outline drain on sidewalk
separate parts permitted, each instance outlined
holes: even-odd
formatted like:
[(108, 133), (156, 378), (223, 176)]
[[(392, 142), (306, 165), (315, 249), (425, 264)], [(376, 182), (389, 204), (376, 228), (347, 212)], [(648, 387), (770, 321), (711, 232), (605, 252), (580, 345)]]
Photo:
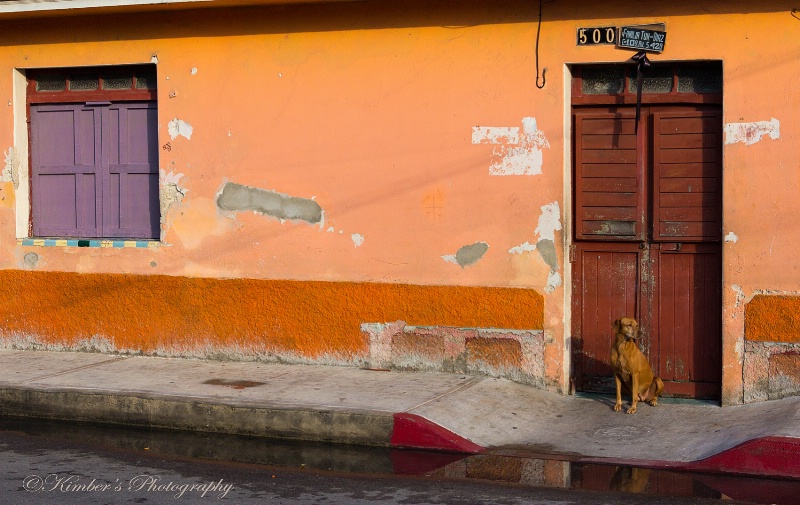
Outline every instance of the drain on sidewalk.
[(203, 384), (217, 385), (229, 387), (235, 389), (243, 389), (257, 386), (265, 384), (264, 382), (253, 381), (247, 380), (235, 380), (219, 379), (215, 378), (204, 381)]

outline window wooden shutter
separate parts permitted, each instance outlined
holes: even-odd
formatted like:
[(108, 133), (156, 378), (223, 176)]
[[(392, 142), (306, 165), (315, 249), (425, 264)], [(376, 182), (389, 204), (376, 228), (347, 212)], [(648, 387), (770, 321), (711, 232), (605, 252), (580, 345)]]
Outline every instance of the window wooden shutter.
[(100, 128), (100, 110), (73, 104), (31, 105), (32, 179), (32, 212), (33, 232), (35, 236), (57, 236), (94, 237), (100, 235), (101, 210), (97, 204), (100, 193), (100, 167), (101, 151)]
[(108, 237), (159, 238), (160, 226), (157, 121), (157, 107), (155, 102), (123, 102), (111, 105), (104, 112), (105, 133), (108, 140), (106, 150), (108, 175), (104, 179), (105, 209), (103, 234)]

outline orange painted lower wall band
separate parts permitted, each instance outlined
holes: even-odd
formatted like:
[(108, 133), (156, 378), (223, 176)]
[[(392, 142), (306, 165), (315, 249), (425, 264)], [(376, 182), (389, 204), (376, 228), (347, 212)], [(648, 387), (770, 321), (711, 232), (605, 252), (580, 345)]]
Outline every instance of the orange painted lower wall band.
[(800, 296), (778, 295), (756, 295), (745, 307), (745, 339), (751, 341), (759, 341), (800, 343)]
[(270, 353), (287, 353), (309, 359), (335, 355), (348, 360), (369, 353), (369, 341), (360, 328), (361, 323), (404, 320), (408, 325), (495, 328), (537, 330), (543, 327), (543, 296), (533, 289), (307, 281), (197, 278), (111, 274), (86, 274), (0, 270), (0, 333), (5, 340), (31, 339), (39, 343), (72, 348), (84, 341), (108, 342), (112, 351), (176, 354), (201, 348), (212, 355), (215, 348)]

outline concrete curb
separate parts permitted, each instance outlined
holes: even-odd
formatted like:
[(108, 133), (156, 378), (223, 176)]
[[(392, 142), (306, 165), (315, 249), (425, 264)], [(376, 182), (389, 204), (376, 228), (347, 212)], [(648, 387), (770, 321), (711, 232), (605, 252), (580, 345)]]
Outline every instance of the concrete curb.
[(420, 416), (406, 413), (382, 413), (300, 408), (296, 409), (255, 407), (205, 401), (158, 397), (151, 395), (123, 395), (104, 392), (85, 392), (66, 390), (41, 390), (33, 388), (0, 388), (0, 415), (18, 416), (54, 420), (72, 421), (217, 433), (303, 441), (326, 442), (449, 452), (463, 454), (478, 454), (486, 449)]
[(118, 425), (160, 428), (297, 440), (380, 446), (389, 446), (395, 421), (391, 414), (302, 408), (273, 408), (217, 403), (201, 399), (192, 400), (158, 397), (150, 395), (112, 394), (105, 392), (80, 392), (65, 390), (39, 390), (28, 388), (0, 388), (0, 414), (53, 420), (76, 421)]

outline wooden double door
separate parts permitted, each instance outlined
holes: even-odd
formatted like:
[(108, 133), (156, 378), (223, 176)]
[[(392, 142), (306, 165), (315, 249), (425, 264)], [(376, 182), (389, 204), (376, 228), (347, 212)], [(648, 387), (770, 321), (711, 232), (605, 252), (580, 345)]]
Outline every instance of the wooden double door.
[(613, 321), (621, 316), (634, 316), (641, 324), (640, 346), (657, 375), (665, 381), (665, 395), (698, 398), (719, 398), (721, 375), (722, 121), (719, 105), (663, 105), (643, 106), (637, 132), (634, 106), (574, 107), (574, 240), (569, 253), (573, 269), (572, 343), (573, 355), (573, 378), (577, 391), (612, 392), (613, 383), (609, 361)]

